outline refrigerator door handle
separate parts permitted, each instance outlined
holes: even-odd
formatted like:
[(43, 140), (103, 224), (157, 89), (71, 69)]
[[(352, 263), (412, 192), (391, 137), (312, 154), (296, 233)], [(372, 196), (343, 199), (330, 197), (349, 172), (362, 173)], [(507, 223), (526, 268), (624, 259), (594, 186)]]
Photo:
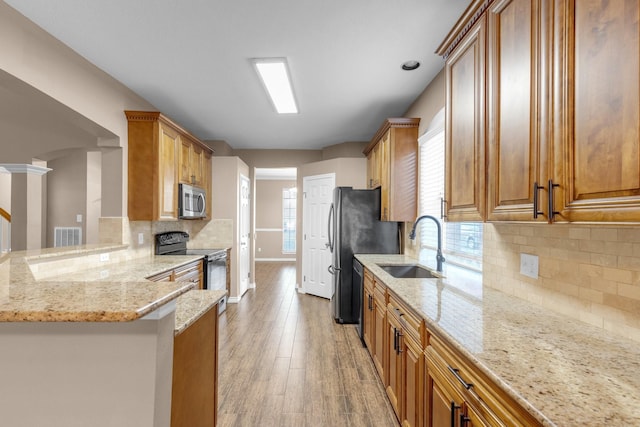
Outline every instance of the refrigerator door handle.
[(337, 268), (332, 265), (329, 265), (328, 270), (332, 275), (337, 274), (335, 273), (341, 271), (341, 268)]
[(327, 227), (328, 235), (327, 233), (328, 242), (324, 245), (328, 248), (329, 248), (331, 253), (333, 253), (334, 246), (334, 242), (332, 240), (332, 228), (331, 226), (333, 217), (334, 209), (334, 205), (335, 204), (331, 203), (328, 216)]

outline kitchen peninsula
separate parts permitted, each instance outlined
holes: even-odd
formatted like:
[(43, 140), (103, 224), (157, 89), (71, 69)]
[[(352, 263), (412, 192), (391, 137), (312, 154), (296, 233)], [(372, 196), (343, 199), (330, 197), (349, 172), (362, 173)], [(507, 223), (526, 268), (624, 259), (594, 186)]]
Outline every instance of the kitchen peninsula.
[(0, 385), (2, 422), (14, 426), (170, 426), (172, 411), (172, 389), (174, 366), (174, 340), (188, 333), (190, 326), (213, 311), (217, 314), (217, 302), (225, 295), (226, 291), (192, 291), (192, 282), (152, 282), (144, 278), (197, 261), (200, 256), (148, 256), (131, 258), (126, 246), (88, 246), (13, 252), (0, 257)]

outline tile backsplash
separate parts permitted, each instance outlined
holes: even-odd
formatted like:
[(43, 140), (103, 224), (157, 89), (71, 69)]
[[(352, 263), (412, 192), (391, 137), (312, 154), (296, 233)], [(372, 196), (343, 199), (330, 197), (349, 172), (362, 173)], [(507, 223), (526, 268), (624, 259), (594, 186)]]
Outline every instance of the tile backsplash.
[[(593, 226), (560, 224), (513, 224), (485, 223), (484, 228), (483, 267), (483, 285), (524, 299), (631, 339), (640, 342), (640, 227)], [(520, 274), (520, 257), (523, 253), (539, 256), (539, 268), (538, 277), (534, 279)]]
[[(101, 217), (99, 224), (100, 243), (119, 244), (129, 244), (129, 251), (133, 257), (148, 256), (154, 252), (154, 235), (166, 231), (184, 231), (190, 234), (189, 248), (203, 248), (207, 249), (229, 247), (233, 246), (233, 221), (229, 219), (215, 219), (208, 221), (190, 220), (168, 221), (130, 221), (125, 217)], [(143, 235), (143, 244), (138, 243), (139, 233)]]

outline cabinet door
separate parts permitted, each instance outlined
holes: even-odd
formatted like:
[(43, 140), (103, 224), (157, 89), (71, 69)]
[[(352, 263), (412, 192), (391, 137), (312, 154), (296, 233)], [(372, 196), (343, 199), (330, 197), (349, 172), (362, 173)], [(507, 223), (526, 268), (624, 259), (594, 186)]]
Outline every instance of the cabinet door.
[(365, 270), (364, 277), (364, 285), (363, 300), (362, 302), (364, 310), (363, 321), (363, 339), (367, 347), (370, 354), (373, 353), (375, 332), (373, 328), (375, 327), (374, 316), (374, 309), (373, 280), (372, 276)]
[[(538, 189), (537, 185), (546, 187), (547, 146), (548, 96), (547, 77), (552, 70), (542, 68), (551, 64), (547, 59), (548, 25), (546, 0), (503, 0), (492, 3), (488, 12), (487, 98), (488, 112), (488, 211), (487, 216), (489, 220), (514, 220), (529, 221), (534, 220), (533, 207), (535, 197), (546, 201), (546, 190)], [(546, 203), (538, 203), (537, 211), (546, 211)], [(546, 215), (536, 215), (538, 221), (547, 221)]]
[(407, 334), (405, 334), (402, 341), (403, 387), (402, 424), (403, 427), (418, 426), (423, 426), (423, 409), (422, 400), (424, 380), (424, 360), (421, 346)]
[(388, 384), (388, 380), (385, 365), (386, 341), (386, 332), (387, 328), (386, 321), (386, 303), (384, 295), (384, 291), (380, 292), (376, 289), (374, 289), (374, 322), (375, 324), (373, 328), (375, 335), (373, 340), (374, 350), (372, 357), (375, 366), (382, 381), (385, 386)]
[(180, 146), (179, 161), (179, 183), (192, 184), (191, 175), (190, 161), (191, 155), (191, 142), (185, 138), (181, 138), (179, 148)]
[(463, 398), (453, 389), (429, 358), (427, 360), (426, 381), (427, 399), (426, 426), (431, 427), (447, 427), (451, 426), (456, 427), (460, 427), (460, 416), (462, 413)]
[(178, 173), (177, 168), (179, 137), (177, 132), (169, 127), (161, 124), (160, 129), (159, 147), (158, 190), (159, 199), (158, 202), (157, 217), (162, 220), (169, 219), (177, 220), (177, 183)]
[(196, 185), (200, 187), (204, 187), (204, 153), (202, 147), (196, 144), (192, 144), (191, 149), (191, 175), (192, 182)]
[(555, 191), (555, 209), (561, 213), (554, 218), (559, 221), (638, 221), (640, 210), (640, 59), (640, 4), (637, 0), (603, 1), (576, 1), (565, 0), (556, 2), (556, 38), (555, 61), (558, 65), (554, 95), (557, 100), (554, 135), (555, 162), (554, 181), (560, 185)]
[(482, 16), (448, 58), (445, 67), (446, 102), (446, 156), (445, 187), (448, 221), (479, 221), (485, 218), (486, 197), (485, 192), (485, 46), (486, 16)]
[[(203, 157), (203, 186), (206, 190), (207, 199), (206, 200), (206, 209), (207, 219), (212, 219), (212, 205), (213, 201), (212, 180), (212, 157), (209, 151), (205, 151)], [(229, 273), (227, 271), (227, 279), (229, 282), (230, 278)], [(229, 261), (230, 257), (227, 254), (227, 260)]]
[(401, 419), (402, 387), (402, 355), (401, 353), (402, 327), (393, 315), (388, 314), (387, 319), (386, 332), (387, 340), (388, 364), (387, 368), (389, 381), (386, 388), (386, 392), (392, 407), (398, 419)]

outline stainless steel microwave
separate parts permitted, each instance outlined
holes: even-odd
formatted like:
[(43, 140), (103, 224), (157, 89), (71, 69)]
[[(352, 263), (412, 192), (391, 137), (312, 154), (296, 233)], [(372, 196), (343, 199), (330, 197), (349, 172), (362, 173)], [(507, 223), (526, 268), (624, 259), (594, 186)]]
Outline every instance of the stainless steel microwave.
[(197, 219), (206, 217), (206, 193), (204, 189), (186, 184), (179, 184), (179, 201), (178, 205), (179, 210), (178, 217), (181, 219)]

